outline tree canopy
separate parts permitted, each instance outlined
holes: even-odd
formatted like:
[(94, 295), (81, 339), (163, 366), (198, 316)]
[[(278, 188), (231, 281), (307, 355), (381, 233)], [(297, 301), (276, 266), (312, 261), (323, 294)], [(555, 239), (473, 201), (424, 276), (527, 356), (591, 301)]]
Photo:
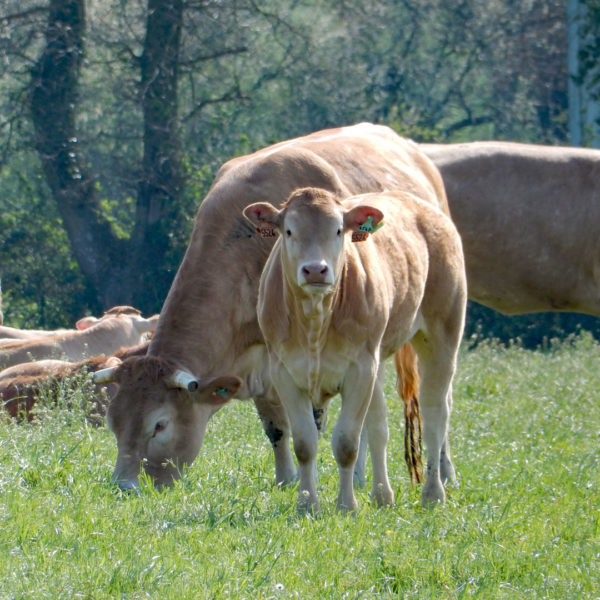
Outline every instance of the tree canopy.
[(23, 326), (66, 326), (84, 313), (101, 311), (115, 304), (131, 303), (146, 313), (159, 311), (186, 246), (194, 214), (218, 167), (229, 158), (277, 141), (323, 128), (367, 120), (391, 125), (397, 132), (421, 141), (462, 141), (474, 139), (503, 139), (553, 144), (568, 143), (567, 132), (566, 16), (564, 3), (557, 0), (492, 0), (488, 2), (428, 0), (265, 1), (243, 0), (5, 0), (0, 16), (0, 265), (7, 323)]

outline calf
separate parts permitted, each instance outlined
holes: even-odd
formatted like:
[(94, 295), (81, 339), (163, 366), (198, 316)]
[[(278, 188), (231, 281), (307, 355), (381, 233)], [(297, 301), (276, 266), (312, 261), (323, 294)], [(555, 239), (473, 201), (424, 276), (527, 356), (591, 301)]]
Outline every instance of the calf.
[[(460, 238), (450, 219), (439, 208), (409, 193), (393, 192), (366, 194), (341, 201), (332, 193), (315, 187), (294, 191), (280, 210), (268, 203), (255, 203), (245, 208), (243, 213), (260, 231), (276, 230), (280, 235), (268, 259), (260, 279), (257, 316), (270, 355), (270, 376), (289, 417), (300, 476), (299, 509), (312, 512), (320, 510), (316, 490), (317, 429), (313, 420), (313, 410), (326, 407), (330, 398), (340, 392), (342, 399), (341, 413), (331, 440), (340, 475), (338, 509), (353, 510), (357, 505), (353, 489), (353, 471), (364, 419), (373, 465), (373, 496), (380, 505), (393, 503), (393, 493), (387, 477), (386, 452), (388, 433), (383, 387), (384, 360), (411, 339), (416, 350), (422, 371), (421, 396), (425, 443), (428, 449), (427, 472), (421, 499), (424, 505), (445, 501), (443, 482), (455, 478), (447, 438), (452, 383), (463, 326), (466, 301), (465, 271)], [(368, 235), (378, 229), (385, 214), (386, 226), (369, 239)]]

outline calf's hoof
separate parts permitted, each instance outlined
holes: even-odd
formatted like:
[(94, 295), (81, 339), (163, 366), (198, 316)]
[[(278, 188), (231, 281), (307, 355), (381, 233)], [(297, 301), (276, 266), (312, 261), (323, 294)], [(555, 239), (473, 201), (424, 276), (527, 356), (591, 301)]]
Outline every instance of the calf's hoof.
[(444, 488), (439, 478), (432, 480), (427, 480), (423, 488), (421, 503), (424, 508), (432, 508), (440, 504), (445, 504), (445, 493)]
[(382, 483), (380, 483), (376, 486), (372, 488), (371, 495), (372, 499), (378, 507), (388, 506), (392, 506), (395, 500), (393, 490), (389, 486), (387, 487)]
[(301, 490), (298, 494), (297, 511), (299, 515), (304, 516), (316, 516), (320, 515), (321, 511), (319, 503), (317, 498), (312, 497), (308, 490)]

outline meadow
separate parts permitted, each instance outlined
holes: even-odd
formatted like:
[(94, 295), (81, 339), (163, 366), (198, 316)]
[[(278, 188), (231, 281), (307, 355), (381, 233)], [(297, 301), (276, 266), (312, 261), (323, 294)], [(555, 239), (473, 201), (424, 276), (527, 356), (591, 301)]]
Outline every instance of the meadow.
[(573, 599), (600, 598), (600, 345), (586, 334), (537, 351), (487, 342), (461, 351), (450, 437), (459, 480), (448, 492), (447, 504), (428, 511), (420, 507), (419, 488), (411, 488), (403, 456), (403, 419), (390, 368), (387, 386), (391, 428), (389, 467), (397, 505), (379, 510), (369, 502), (368, 487), (358, 491), (360, 509), (349, 516), (335, 512), (338, 478), (329, 442), (338, 400), (333, 403), (328, 430), (321, 442), (319, 463), (322, 516), (315, 518), (297, 516), (294, 488), (275, 488), (271, 452), (251, 403), (233, 401), (211, 420), (200, 456), (174, 488), (159, 492), (144, 481), (139, 495), (124, 494), (109, 483), (117, 447), (108, 428), (87, 423), (81, 410), (62, 406), (85, 401), (86, 385), (79, 381), (56, 399), (43, 397), (35, 423), (0, 423), (0, 599), (261, 599), (482, 598)]

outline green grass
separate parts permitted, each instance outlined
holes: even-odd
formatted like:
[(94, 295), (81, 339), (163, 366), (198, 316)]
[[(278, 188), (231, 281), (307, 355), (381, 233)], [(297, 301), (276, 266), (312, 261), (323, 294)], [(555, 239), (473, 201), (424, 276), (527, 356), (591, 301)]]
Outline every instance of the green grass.
[[(233, 402), (212, 419), (200, 457), (174, 488), (159, 493), (147, 486), (139, 495), (124, 495), (108, 483), (117, 449), (108, 429), (87, 425), (80, 411), (46, 407), (35, 424), (0, 424), (0, 599), (227, 598), (267, 599), (446, 598), (600, 598), (600, 416), (599, 385), (600, 347), (585, 335), (541, 353), (487, 344), (462, 352), (455, 386), (452, 443), (460, 483), (449, 491), (447, 504), (432, 511), (420, 509), (418, 489), (411, 489), (403, 457), (403, 420), (390, 373), (387, 389), (391, 414), (390, 475), (397, 499), (394, 509), (377, 509), (370, 504), (367, 490), (359, 490), (360, 509), (352, 516), (335, 512), (338, 477), (327, 434), (322, 441), (319, 459), (322, 516), (316, 519), (296, 516), (294, 489), (275, 489), (271, 453), (251, 403)], [(71, 393), (70, 405), (78, 405), (86, 388)], [(328, 433), (335, 418), (335, 401)]]

